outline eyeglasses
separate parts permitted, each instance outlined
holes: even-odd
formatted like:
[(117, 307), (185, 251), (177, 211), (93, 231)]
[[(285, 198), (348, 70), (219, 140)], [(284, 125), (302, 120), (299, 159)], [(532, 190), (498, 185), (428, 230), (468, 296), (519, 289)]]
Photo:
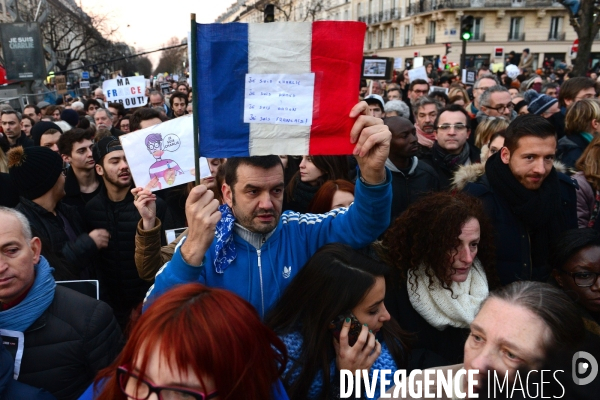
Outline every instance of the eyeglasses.
[(419, 94), (423, 94), (423, 95), (428, 93), (428, 90), (412, 90), (414, 93)]
[(511, 102), (506, 105), (499, 105), (495, 107), (493, 107), (486, 105), (484, 107), (495, 110), (499, 113), (501, 114), (505, 112), (506, 108), (507, 109), (510, 111), (512, 111), (513, 110), (515, 105)]
[(140, 378), (131, 372), (124, 366), (120, 366), (117, 370), (117, 377), (121, 391), (130, 399), (137, 400), (145, 400), (149, 398), (151, 394), (155, 393), (159, 400), (181, 400), (191, 398), (197, 400), (207, 400), (216, 398), (218, 395), (217, 391), (207, 394), (189, 389), (173, 387), (165, 387), (155, 386), (149, 382)]
[(444, 123), (446, 124), (439, 125), (437, 126), (437, 130), (443, 132), (447, 132), (451, 130), (452, 128), (457, 132), (462, 132), (466, 130), (467, 126), (466, 125), (461, 123), (454, 124), (450, 124)]
[(570, 272), (562, 270), (560, 271), (571, 276), (575, 284), (579, 287), (590, 287), (594, 285), (598, 279), (599, 273), (586, 271), (584, 272)]

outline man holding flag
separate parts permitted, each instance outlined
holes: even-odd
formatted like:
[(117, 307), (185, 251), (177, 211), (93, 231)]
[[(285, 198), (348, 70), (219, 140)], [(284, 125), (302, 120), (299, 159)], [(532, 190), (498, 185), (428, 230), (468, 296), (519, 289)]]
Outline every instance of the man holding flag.
[(367, 246), (387, 228), (390, 217), (388, 212), (381, 212), (392, 208), (391, 177), (384, 165), (389, 154), (391, 134), (381, 119), (370, 116), (367, 103), (361, 102), (350, 111), (350, 118), (356, 118), (348, 139), (354, 146), (353, 154), (357, 159), (360, 170), (356, 184), (355, 201), (349, 208), (341, 208), (319, 215), (282, 212), (284, 185), (284, 169), (278, 156), (260, 156), (229, 159), (225, 165), (225, 182), (223, 186), (224, 204), (220, 207), (212, 192), (202, 185), (195, 187), (186, 201), (186, 215), (189, 225), (188, 235), (180, 243), (171, 261), (165, 264), (157, 274), (155, 285), (149, 291), (146, 300), (151, 300), (178, 284), (196, 282), (233, 291), (253, 304), (262, 317), (279, 298), (289, 283), (312, 255), (323, 245), (334, 242), (344, 243), (356, 248)]

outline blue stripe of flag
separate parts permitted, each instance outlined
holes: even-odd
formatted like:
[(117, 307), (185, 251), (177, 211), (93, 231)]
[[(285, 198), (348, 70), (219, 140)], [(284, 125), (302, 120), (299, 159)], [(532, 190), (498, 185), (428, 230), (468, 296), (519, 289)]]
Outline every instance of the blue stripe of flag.
[(196, 61), (199, 87), (193, 87), (194, 91), (198, 90), (200, 104), (194, 106), (195, 112), (199, 112), (199, 121), (200, 133), (199, 144), (201, 156), (216, 158), (231, 156), (249, 156), (249, 125), (243, 122), (245, 76), (248, 72), (248, 24), (242, 23), (228, 23), (226, 24), (197, 24), (197, 48)]

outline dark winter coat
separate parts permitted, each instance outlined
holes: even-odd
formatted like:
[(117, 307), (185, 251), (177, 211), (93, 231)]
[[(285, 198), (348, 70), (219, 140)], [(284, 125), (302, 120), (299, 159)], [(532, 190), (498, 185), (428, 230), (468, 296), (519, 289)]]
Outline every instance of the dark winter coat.
[(42, 389), (35, 388), (17, 381), (13, 380), (14, 366), (14, 361), (11, 355), (4, 345), (0, 345), (0, 400), (56, 400), (54, 396)]
[[(550, 265), (532, 265), (530, 235), (524, 224), (512, 213), (507, 204), (492, 188), (486, 175), (484, 175), (476, 182), (467, 184), (463, 191), (480, 199), (483, 203), (486, 212), (493, 224), (497, 258), (496, 270), (503, 286), (518, 280), (546, 281), (550, 272)], [(577, 205), (576, 192), (578, 185), (573, 179), (562, 173), (558, 173), (561, 196), (561, 210), (568, 230), (577, 228)]]
[[(435, 151), (431, 151), (429, 157), (423, 158), (422, 162), (423, 161), (433, 167), (436, 172), (438, 176), (441, 190), (447, 190), (451, 185), (454, 174), (456, 170), (452, 170), (447, 167), (446, 166), (441, 158)], [(480, 163), (480, 149), (474, 146), (469, 145), (469, 159), (471, 162), (471, 164)]]
[[(89, 229), (106, 229), (111, 234), (108, 246), (100, 251), (96, 264), (96, 272), (100, 282), (101, 296), (113, 309), (118, 320), (122, 327), (126, 325), (131, 311), (143, 300), (147, 291), (152, 283), (143, 280), (139, 277), (134, 260), (135, 256), (135, 236), (138, 223), (141, 217), (133, 202), (133, 196), (129, 191), (124, 200), (117, 202), (111, 202), (107, 195), (104, 185), (99, 194), (87, 203), (85, 209), (85, 221)], [(157, 198), (157, 216), (162, 222), (161, 239), (162, 245), (166, 245), (164, 230), (176, 228), (173, 224), (171, 216), (163, 199)]]
[(392, 190), (393, 196), (391, 212), (391, 224), (403, 212), (405, 211), (408, 206), (420, 198), (427, 193), (441, 190), (438, 175), (432, 167), (414, 157), (408, 173), (398, 172), (392, 171)]
[(84, 222), (76, 209), (60, 202), (56, 205), (56, 211), (66, 219), (73, 230), (76, 240), (71, 241), (65, 230), (65, 223), (61, 217), (52, 213), (30, 200), (20, 196), (20, 203), (15, 208), (26, 216), (31, 226), (33, 235), (39, 237), (43, 243), (42, 254), (52, 260), (52, 254), (46, 254), (50, 252), (61, 260), (62, 266), (54, 265), (55, 269), (54, 276), (56, 280), (74, 280), (91, 277), (93, 260), (98, 253), (98, 249), (94, 241), (86, 232)]
[(589, 144), (580, 134), (575, 134), (562, 137), (558, 142), (557, 151), (557, 159), (563, 163), (570, 168), (575, 168), (575, 163), (581, 156)]
[(122, 348), (123, 342), (121, 331), (111, 309), (107, 304), (67, 288), (56, 286), (54, 300), (48, 308), (24, 333), (24, 351), (18, 381), (35, 387), (39, 387), (49, 391), (59, 400), (75, 400), (82, 394), (94, 379), (98, 371), (112, 363)]
[(9, 174), (7, 173), (0, 173), (0, 206), (8, 207), (13, 208), (19, 203), (19, 199), (18, 190), (14, 184)]
[(76, 208), (83, 220), (84, 211), (86, 203), (92, 199), (100, 190), (103, 183), (102, 179), (98, 176), (97, 177), (99, 184), (98, 188), (92, 193), (82, 193), (80, 189), (79, 183), (72, 168), (68, 168), (66, 174), (65, 187), (64, 187), (66, 195), (61, 201), (62, 203)]

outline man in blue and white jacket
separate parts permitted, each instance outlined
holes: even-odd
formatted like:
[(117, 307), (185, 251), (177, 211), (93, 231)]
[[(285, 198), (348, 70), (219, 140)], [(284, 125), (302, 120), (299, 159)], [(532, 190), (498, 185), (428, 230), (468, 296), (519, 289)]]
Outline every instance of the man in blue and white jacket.
[(390, 173), (384, 168), (390, 147), (391, 133), (380, 119), (368, 115), (368, 105), (362, 101), (351, 110), (350, 117), (357, 118), (350, 134), (351, 142), (357, 144), (354, 151), (360, 170), (356, 185), (354, 203), (348, 208), (340, 208), (324, 214), (301, 214), (287, 211), (282, 214), (284, 187), (284, 171), (278, 156), (230, 158), (225, 165), (225, 182), (222, 189), (225, 204), (220, 207), (212, 192), (202, 185), (195, 187), (191, 192), (186, 203), (186, 214), (189, 226), (188, 236), (181, 241), (172, 258), (157, 273), (154, 286), (149, 290), (145, 305), (175, 285), (196, 282), (232, 291), (253, 304), (262, 318), (281, 296), (285, 288), (312, 255), (323, 245), (333, 242), (345, 243), (355, 248), (361, 248), (371, 243), (388, 227), (392, 197)]

